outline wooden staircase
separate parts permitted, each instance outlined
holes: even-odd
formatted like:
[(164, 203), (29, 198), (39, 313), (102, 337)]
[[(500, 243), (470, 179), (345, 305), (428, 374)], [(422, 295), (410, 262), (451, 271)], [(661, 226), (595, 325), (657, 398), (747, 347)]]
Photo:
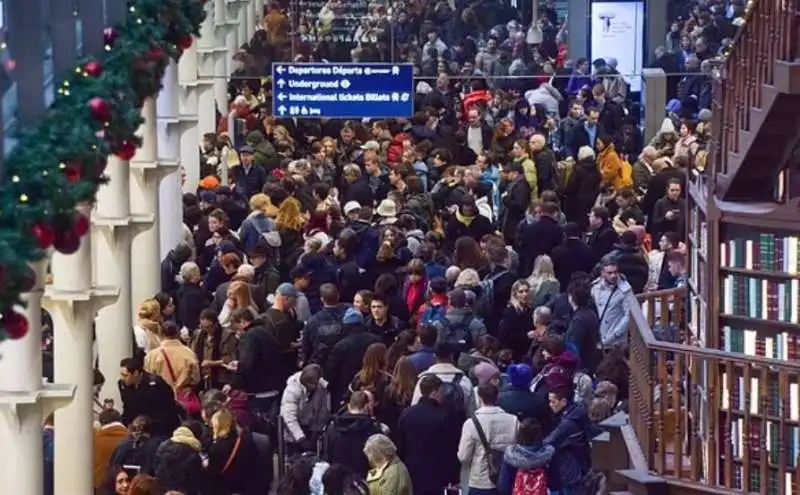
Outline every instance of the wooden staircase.
[(800, 112), (795, 110), (800, 103), (800, 0), (753, 0), (745, 17), (746, 21), (729, 52), (719, 68), (714, 89), (712, 134), (714, 138), (711, 143), (712, 169), (708, 172), (716, 174), (716, 196), (723, 200), (773, 201), (777, 176), (783, 170), (800, 135)]

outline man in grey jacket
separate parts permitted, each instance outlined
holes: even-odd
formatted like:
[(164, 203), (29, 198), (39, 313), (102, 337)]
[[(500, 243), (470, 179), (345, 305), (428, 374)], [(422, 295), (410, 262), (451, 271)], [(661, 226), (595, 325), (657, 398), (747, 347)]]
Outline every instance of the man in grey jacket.
[(599, 330), (602, 346), (605, 350), (619, 343), (627, 341), (630, 312), (630, 305), (632, 289), (629, 283), (620, 276), (618, 266), (614, 260), (606, 260), (602, 265), (600, 277), (593, 281), (591, 287), (591, 294), (599, 313), (600, 326)]

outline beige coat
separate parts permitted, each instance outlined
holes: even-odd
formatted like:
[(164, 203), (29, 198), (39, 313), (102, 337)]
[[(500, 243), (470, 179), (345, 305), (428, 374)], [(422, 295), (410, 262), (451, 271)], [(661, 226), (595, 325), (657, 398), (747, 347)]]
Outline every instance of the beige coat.
[[(489, 477), (488, 457), (476, 429), (472, 417), (464, 423), (458, 449), (458, 458), (462, 464), (469, 467), (469, 488), (491, 489), (495, 487)], [(492, 450), (503, 450), (515, 442), (518, 425), (517, 417), (504, 411), (499, 406), (483, 406), (476, 411), (474, 416), (478, 419), (485, 434), (488, 442)]]
[[(172, 387), (175, 392), (194, 387), (200, 382), (200, 370), (197, 356), (193, 351), (178, 340), (171, 339), (161, 341), (160, 347), (151, 350), (145, 355), (144, 368), (146, 372), (159, 376)], [(172, 372), (167, 364), (167, 356)]]

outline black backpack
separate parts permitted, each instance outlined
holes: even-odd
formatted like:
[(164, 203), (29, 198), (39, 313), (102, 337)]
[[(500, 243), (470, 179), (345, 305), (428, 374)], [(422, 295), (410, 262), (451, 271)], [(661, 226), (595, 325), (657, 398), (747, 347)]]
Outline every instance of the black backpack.
[[(439, 334), (439, 341), (448, 343), (457, 347), (459, 353), (467, 353), (474, 348), (474, 342), (469, 327), (475, 317), (470, 313), (466, 318), (456, 323), (451, 322), (446, 316), (435, 324), (440, 327)], [(455, 356), (457, 362), (459, 355)]]
[(462, 422), (467, 418), (464, 389), (461, 386), (461, 381), (464, 376), (463, 373), (458, 373), (449, 381), (443, 381), (442, 389), (443, 391), (443, 405), (448, 413), (454, 421), (457, 420)]

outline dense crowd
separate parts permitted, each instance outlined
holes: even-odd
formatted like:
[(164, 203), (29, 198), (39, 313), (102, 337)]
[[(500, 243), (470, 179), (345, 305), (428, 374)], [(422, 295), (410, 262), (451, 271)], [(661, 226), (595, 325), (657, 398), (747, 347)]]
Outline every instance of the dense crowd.
[[(330, 0), (314, 11), (276, 3), (266, 8), (265, 26), (240, 52), (230, 86), (234, 129), (221, 114), (218, 132), (203, 137), (200, 188), (184, 197), (184, 240), (161, 262), (162, 292), (139, 304), (132, 356), (120, 362), (120, 404), (97, 398), (94, 475), (97, 493), (123, 495), (327, 494), (416, 495), (459, 493), (475, 495), (583, 494), (603, 492), (605, 478), (592, 470), (590, 444), (608, 417), (628, 407), (627, 331), (634, 294), (686, 284), (683, 238), (686, 234), (684, 195), (686, 177), (703, 172), (710, 125), (710, 82), (714, 55), (727, 46), (742, 14), (741, 2), (670, 6), (674, 23), (665, 47), (656, 49), (656, 63), (670, 73), (670, 100), (660, 132), (644, 143), (627, 82), (612, 60), (565, 60), (564, 30), (551, 4), (542, 5), (538, 25), (528, 30), (520, 23), (531, 16), (490, 0), (463, 2), (408, 2), (363, 6), (366, 14), (354, 23), (346, 14), (357, 7)], [(361, 121), (277, 119), (271, 115), (270, 63), (284, 61), (408, 61), (416, 66), (415, 115), (408, 119)], [(679, 340), (674, 314), (658, 325), (659, 338)], [(52, 478), (52, 424), (45, 426), (46, 476)], [(95, 372), (98, 391), (106, 378)]]

